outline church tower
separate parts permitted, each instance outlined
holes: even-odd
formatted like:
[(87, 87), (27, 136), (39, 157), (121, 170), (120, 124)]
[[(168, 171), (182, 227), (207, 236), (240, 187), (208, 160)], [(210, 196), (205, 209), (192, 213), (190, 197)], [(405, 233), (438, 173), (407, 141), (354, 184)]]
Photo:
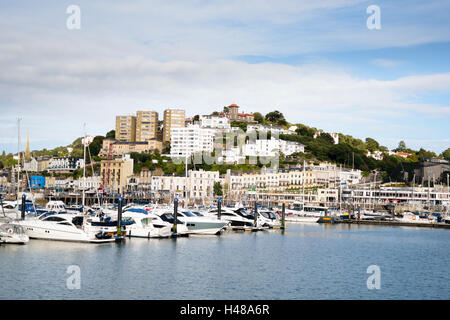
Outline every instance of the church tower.
[(31, 159), (31, 156), (29, 142), (29, 133), (27, 136), (27, 141), (25, 153), (25, 160), (28, 161)]

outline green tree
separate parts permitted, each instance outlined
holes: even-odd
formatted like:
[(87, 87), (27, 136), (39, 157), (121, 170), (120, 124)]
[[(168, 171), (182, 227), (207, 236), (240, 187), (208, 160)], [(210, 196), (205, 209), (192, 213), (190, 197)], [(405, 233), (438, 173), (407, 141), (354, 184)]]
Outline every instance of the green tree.
[(109, 131), (106, 135), (106, 138), (113, 139), (115, 139), (115, 132), (116, 134), (115, 130), (113, 130)]
[(93, 140), (93, 142), (89, 145), (90, 151), (92, 156), (97, 156), (99, 153), (102, 147), (103, 141), (106, 138), (102, 136), (96, 136)]
[(284, 125), (288, 124), (287, 123), (282, 113), (276, 110), (275, 111), (269, 112), (269, 113), (265, 115), (265, 120), (273, 124)]
[(223, 191), (222, 186), (220, 182), (215, 182), (213, 188), (213, 192), (215, 196), (223, 196)]
[(395, 150), (400, 151), (406, 151), (406, 143), (402, 140), (401, 140), (398, 145), (398, 148)]
[(366, 138), (365, 143), (367, 150), (370, 150), (368, 151), (373, 152), (379, 150), (379, 143), (375, 140), (371, 138)]
[(199, 117), (201, 117), (199, 115), (195, 115), (193, 118), (194, 123), (195, 122), (199, 121)]
[(237, 127), (241, 128), (245, 133), (247, 130), (247, 123), (245, 122), (236, 121), (232, 121), (230, 125), (232, 126), (230, 127)]
[(450, 161), (450, 148), (447, 149), (443, 152), (442, 153), (443, 158), (449, 161)]
[(257, 112), (255, 112), (254, 114), (253, 112), (254, 120), (260, 124), (263, 124), (264, 122), (264, 118), (261, 113)]

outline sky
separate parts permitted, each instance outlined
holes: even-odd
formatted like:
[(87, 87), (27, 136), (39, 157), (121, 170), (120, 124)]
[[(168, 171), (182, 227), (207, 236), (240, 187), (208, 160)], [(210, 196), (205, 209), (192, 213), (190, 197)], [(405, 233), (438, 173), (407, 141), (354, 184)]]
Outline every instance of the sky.
[[(83, 123), (89, 135), (104, 135), (115, 127), (115, 115), (133, 114), (138, 110), (156, 110), (161, 118), (165, 108), (184, 108), (188, 116), (218, 111), (235, 102), (243, 111), (267, 113), (279, 109), (290, 123), (300, 123), (330, 132), (339, 132), (363, 139), (370, 136), (391, 149), (397, 147), (401, 139), (412, 149), (424, 148), (439, 153), (450, 147), (450, 1), (431, 1), (327, 0), (320, 1), (216, 0), (58, 1), (42, 1), (1, 0), (0, 8), (0, 151), (17, 152), (17, 118), (21, 118), (21, 145), (23, 150), (28, 133), (32, 150), (68, 145), (83, 134)], [(373, 4), (380, 8), (380, 29), (368, 29), (366, 20), (373, 14), (366, 9)], [(80, 29), (69, 29), (66, 25), (72, 14), (66, 10), (71, 4), (80, 7)]]

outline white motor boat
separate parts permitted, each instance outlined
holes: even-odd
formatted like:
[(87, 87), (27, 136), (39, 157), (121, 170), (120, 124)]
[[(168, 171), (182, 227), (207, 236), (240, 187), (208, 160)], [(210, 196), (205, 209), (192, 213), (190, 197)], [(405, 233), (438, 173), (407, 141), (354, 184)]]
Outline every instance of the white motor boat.
[(18, 224), (23, 227), (26, 234), (32, 239), (56, 240), (61, 241), (68, 241), (94, 243), (102, 243), (115, 241), (115, 233), (113, 228), (102, 228), (91, 224), (92, 220), (91, 216), (63, 213), (61, 214), (41, 215), (40, 217), (33, 219), (28, 219), (19, 221)]
[(325, 215), (327, 211), (327, 207), (304, 206), (304, 204), (300, 202), (295, 202), (292, 209), (286, 209), (286, 213), (285, 220), (288, 222), (312, 223), (316, 223), (319, 221), (320, 217)]
[(0, 243), (15, 244), (25, 244), (29, 242), (29, 238), (25, 233), (23, 227), (17, 224), (13, 223), (5, 223), (0, 225)]
[(123, 220), (128, 221), (133, 223), (127, 224), (126, 229), (126, 234), (128, 237), (151, 238), (166, 238), (172, 235), (172, 227), (162, 222), (161, 221), (160, 217), (154, 214), (150, 213), (146, 214), (137, 212), (127, 211), (123, 213)]
[(226, 220), (220, 220), (215, 217), (207, 217), (198, 212), (193, 212), (186, 210), (181, 210), (177, 213), (179, 220), (185, 223), (188, 229), (189, 234), (214, 235), (219, 234), (224, 228), (230, 224), (230, 222)]
[[(153, 218), (151, 222), (155, 228), (169, 227), (172, 232), (172, 230), (174, 223), (173, 209), (169, 208), (157, 208), (150, 211), (146, 210), (149, 208), (143, 208), (138, 206), (134, 206), (127, 209), (123, 214), (127, 214), (133, 212), (141, 213)], [(177, 234), (183, 235), (188, 234), (188, 229), (185, 223), (178, 218), (177, 219)]]
[[(221, 208), (221, 220), (224, 220), (230, 222), (230, 226), (234, 227), (238, 227), (251, 228), (255, 227), (253, 218), (251, 218), (250, 214), (246, 213), (245, 209), (241, 208), (235, 210), (231, 208), (223, 207), (225, 208)], [(216, 208), (208, 211), (208, 215), (216, 217), (218, 216), (218, 209)]]
[(272, 211), (264, 210), (260, 210), (262, 211), (258, 211), (259, 215), (259, 219), (260, 218), (262, 222), (262, 226), (266, 226), (270, 228), (278, 227), (281, 226), (281, 221), (277, 219), (277, 217)]
[(429, 224), (437, 223), (437, 217), (434, 216), (430, 214), (428, 215), (421, 215), (417, 213), (409, 212), (404, 212), (402, 216), (403, 217), (397, 217), (393, 220), (404, 223)]

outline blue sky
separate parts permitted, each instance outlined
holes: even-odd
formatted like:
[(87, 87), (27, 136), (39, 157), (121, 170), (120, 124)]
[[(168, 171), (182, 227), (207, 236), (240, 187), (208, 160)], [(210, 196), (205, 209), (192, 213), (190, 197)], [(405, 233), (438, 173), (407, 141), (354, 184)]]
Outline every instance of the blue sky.
[[(82, 135), (84, 122), (90, 135), (103, 134), (114, 128), (114, 115), (134, 113), (138, 109), (156, 110), (161, 114), (166, 107), (186, 108), (188, 115), (206, 114), (235, 102), (245, 111), (266, 113), (276, 109), (284, 113), (290, 122), (301, 123), (328, 131), (345, 133), (360, 138), (372, 137), (390, 148), (395, 148), (401, 139), (410, 147), (429, 149), (439, 153), (450, 146), (450, 1), (373, 1), (351, 0), (299, 1), (226, 0), (142, 1), (16, 1), (3, 0), (0, 6), (0, 149), (15, 153), (17, 147), (16, 118), (22, 117), (23, 146), (26, 133), (30, 133), (31, 149), (51, 148), (71, 143), (75, 138)], [(73, 3), (81, 8), (81, 30), (68, 30), (66, 8)], [(381, 30), (369, 30), (366, 25), (368, 5), (379, 5), (381, 12)]]

